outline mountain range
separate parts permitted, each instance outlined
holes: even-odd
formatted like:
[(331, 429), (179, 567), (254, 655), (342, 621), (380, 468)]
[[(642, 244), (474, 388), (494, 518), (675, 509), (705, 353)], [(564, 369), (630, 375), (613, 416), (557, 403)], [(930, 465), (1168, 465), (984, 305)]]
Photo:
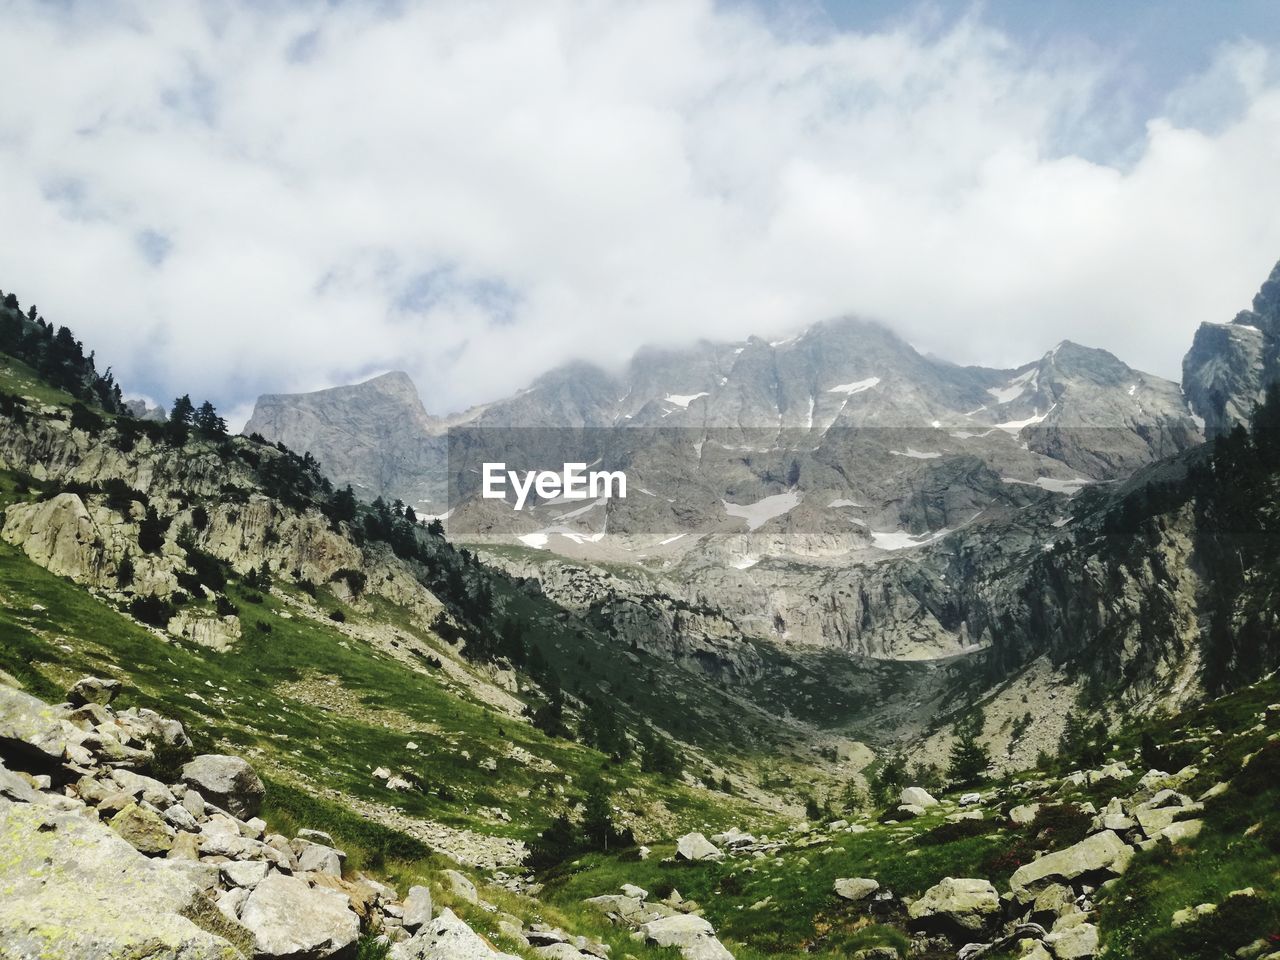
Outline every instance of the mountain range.
[[(958, 367), (920, 354), (884, 328), (852, 319), (819, 324), (794, 339), (644, 351), (620, 375), (576, 364), (550, 372), (519, 394), (451, 417), (431, 417), (403, 373), (309, 395), (263, 397), (244, 436), (228, 436), (213, 407), (177, 402), (167, 416), (130, 404), (74, 337), (6, 297), (0, 307), (0, 955), (166, 958), (544, 958), (793, 956), (1091, 958), (1266, 956), (1280, 913), (1270, 891), (1280, 860), (1274, 829), (1280, 649), (1272, 592), (1280, 567), (1279, 266), (1246, 312), (1197, 332), (1179, 386), (1070, 341), (1013, 370)], [(492, 457), (537, 467), (575, 452), (632, 480), (628, 497), (574, 505), (546, 496), (527, 511), (477, 496), (476, 462)]]

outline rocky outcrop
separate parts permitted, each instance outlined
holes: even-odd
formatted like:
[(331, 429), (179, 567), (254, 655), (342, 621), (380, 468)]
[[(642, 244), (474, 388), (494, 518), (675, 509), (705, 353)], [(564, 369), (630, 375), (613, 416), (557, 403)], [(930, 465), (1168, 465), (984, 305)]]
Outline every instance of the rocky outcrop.
[(1016, 894), (1046, 882), (1107, 879), (1123, 874), (1133, 856), (1133, 849), (1112, 831), (1103, 831), (1063, 850), (1048, 854), (1033, 862), (1019, 867), (1010, 878), (1010, 886)]
[[(262, 783), (245, 759), (205, 754), (185, 765), (180, 782), (167, 784), (135, 769), (154, 761), (157, 746), (190, 747), (181, 725), (145, 710), (116, 711), (95, 701), (78, 708), (49, 704), (0, 682), (0, 890), (0, 954), (20, 960), (41, 960), (49, 956), (112, 960), (142, 956), (182, 960), (351, 960), (362, 932), (405, 947), (410, 957), (450, 957), (483, 941), (453, 915), (434, 922), (431, 890), (414, 886), (402, 902), (394, 890), (362, 874), (343, 876), (344, 856), (327, 833), (305, 828), (290, 840), (253, 815), (262, 800)], [(457, 871), (441, 871), (436, 878), (442, 890), (481, 903), (473, 882)], [(106, 681), (86, 677), (72, 688), (80, 693), (111, 689)], [(600, 955), (600, 946), (582, 939), (582, 947)]]
[(257, 433), (299, 451), (309, 451), (324, 465), (328, 475), (339, 485), (349, 485), (369, 500), (379, 495), (417, 505), (429, 498), (429, 482), (444, 470), (445, 444), (437, 435), (440, 425), (425, 412), (415, 386), (403, 372), (393, 371), (356, 385), (342, 386), (307, 394), (260, 396), (243, 433)]
[(1204, 420), (1206, 435), (1215, 436), (1228, 431), (1236, 424), (1248, 422), (1256, 405), (1263, 399), (1267, 388), (1280, 374), (1280, 264), (1277, 265), (1254, 298), (1251, 309), (1239, 312), (1229, 323), (1203, 323), (1196, 332), (1192, 345), (1183, 362), (1183, 388), (1193, 412)]
[(65, 957), (99, 960), (127, 956), (159, 956), (192, 960), (241, 960), (250, 955), (247, 930), (221, 914), (196, 884), (166, 867), (166, 861), (149, 860), (106, 826), (86, 818), (77, 811), (46, 803), (14, 803), (0, 798), (0, 889), (0, 938), (5, 956), (18, 960)]

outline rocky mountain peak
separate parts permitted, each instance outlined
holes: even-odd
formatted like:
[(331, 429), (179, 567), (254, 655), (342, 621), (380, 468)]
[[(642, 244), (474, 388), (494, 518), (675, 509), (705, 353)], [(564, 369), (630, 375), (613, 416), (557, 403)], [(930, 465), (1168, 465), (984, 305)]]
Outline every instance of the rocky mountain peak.
[(1183, 389), (1193, 412), (1204, 420), (1206, 434), (1211, 436), (1228, 431), (1236, 424), (1247, 422), (1270, 384), (1280, 375), (1280, 267), (1278, 263), (1253, 299), (1252, 309), (1241, 311), (1228, 323), (1205, 322), (1201, 324), (1183, 361)]

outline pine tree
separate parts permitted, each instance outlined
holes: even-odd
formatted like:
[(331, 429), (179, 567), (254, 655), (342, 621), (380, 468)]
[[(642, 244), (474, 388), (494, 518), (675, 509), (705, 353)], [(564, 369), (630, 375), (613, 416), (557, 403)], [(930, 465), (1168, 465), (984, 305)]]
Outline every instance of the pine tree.
[(192, 423), (197, 430), (206, 436), (213, 437), (226, 436), (228, 431), (225, 419), (218, 415), (211, 401), (205, 400), (194, 414), (192, 418)]
[(194, 406), (189, 395), (185, 394), (180, 397), (176, 398), (171, 409), (169, 420), (170, 424), (177, 424), (190, 425), (195, 413)]
[(979, 743), (978, 739), (985, 723), (985, 712), (979, 708), (956, 722), (954, 729), (955, 741), (951, 749), (948, 776), (955, 782), (961, 785), (968, 785), (979, 779), (986, 770), (990, 761), (989, 751)]

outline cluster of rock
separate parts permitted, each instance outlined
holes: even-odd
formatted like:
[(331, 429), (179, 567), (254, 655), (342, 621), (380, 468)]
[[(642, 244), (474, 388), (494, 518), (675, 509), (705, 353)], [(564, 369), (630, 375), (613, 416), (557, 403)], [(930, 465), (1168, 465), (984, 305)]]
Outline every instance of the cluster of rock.
[[(692, 900), (686, 900), (675, 890), (659, 901), (650, 901), (648, 891), (631, 884), (624, 884), (620, 893), (593, 897), (584, 902), (601, 912), (613, 923), (630, 927), (634, 940), (661, 947), (675, 947), (686, 960), (733, 960), (732, 955), (720, 941), (713, 926), (702, 914), (700, 905)], [(697, 859), (716, 859), (709, 855)], [(702, 843), (711, 845), (702, 837)]]
[[(959, 947), (959, 960), (973, 960), (989, 953), (1010, 951), (1021, 960), (1086, 960), (1099, 954), (1099, 934), (1092, 917), (1096, 893), (1125, 872), (1137, 849), (1148, 849), (1163, 840), (1175, 843), (1195, 837), (1203, 824), (1193, 816), (1203, 810), (1203, 801), (1228, 789), (1225, 784), (1216, 785), (1195, 801), (1175, 788), (1191, 781), (1199, 771), (1190, 766), (1174, 775), (1152, 770), (1143, 776), (1130, 796), (1112, 798), (1100, 811), (1087, 802), (1078, 809), (1093, 816), (1090, 833), (1081, 841), (1023, 864), (1014, 872), (1004, 894), (984, 878), (945, 878), (905, 905), (908, 927), (923, 937)], [(834, 894), (848, 901), (891, 901), (894, 897), (872, 878), (842, 878), (835, 881)], [(1072, 773), (1058, 787), (1067, 790), (1112, 781), (1128, 781), (1134, 774), (1118, 762), (1093, 771)], [(916, 817), (940, 803), (921, 788), (903, 789), (895, 815), (904, 820)], [(962, 796), (961, 809), (946, 816), (949, 821), (983, 817), (981, 793)], [(1011, 807), (1007, 815), (1011, 823), (1023, 826), (1034, 823), (1041, 803), (1029, 802)], [(1047, 783), (1028, 783), (1022, 789), (1043, 790), (1052, 786)]]
[[(0, 941), (8, 958), (170, 956), (191, 960), (351, 958), (362, 935), (383, 937), (395, 960), (504, 957), (446, 908), (434, 916), (431, 890), (414, 885), (405, 896), (365, 874), (344, 877), (345, 854), (320, 830), (302, 829), (292, 838), (270, 832), (258, 813), (265, 793), (262, 782), (245, 759), (205, 754), (186, 762), (172, 784), (139, 771), (154, 767), (158, 753), (191, 747), (181, 724), (144, 709), (113, 710), (109, 705), (120, 687), (116, 681), (85, 678), (73, 687), (65, 704), (51, 705), (0, 682), (0, 890)], [(441, 881), (451, 893), (474, 900), (476, 890), (462, 874), (443, 870)]]

